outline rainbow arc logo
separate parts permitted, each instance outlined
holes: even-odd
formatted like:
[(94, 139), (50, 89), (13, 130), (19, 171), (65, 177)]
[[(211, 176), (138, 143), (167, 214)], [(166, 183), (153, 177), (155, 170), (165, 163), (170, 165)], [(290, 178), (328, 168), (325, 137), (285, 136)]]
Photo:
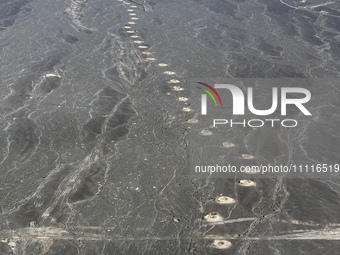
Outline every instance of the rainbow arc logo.
[[(202, 115), (206, 115), (207, 113), (207, 96), (206, 94), (202, 94), (201, 97), (201, 113)], [(222, 102), (220, 97), (216, 90), (211, 86), (205, 83), (200, 82), (196, 82), (208, 88), (216, 95), (219, 100), (221, 106), (222, 106)], [(196, 87), (206, 92), (213, 100), (215, 104), (216, 107), (217, 105), (217, 103), (214, 97), (210, 91), (206, 89), (200, 87)]]

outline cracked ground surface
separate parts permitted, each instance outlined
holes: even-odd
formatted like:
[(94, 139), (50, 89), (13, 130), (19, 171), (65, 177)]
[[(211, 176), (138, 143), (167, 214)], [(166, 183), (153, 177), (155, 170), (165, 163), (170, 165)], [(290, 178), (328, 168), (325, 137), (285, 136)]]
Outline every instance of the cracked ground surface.
[[(234, 128), (223, 137), (208, 126), (195, 126), (200, 120), (199, 110), (194, 109), (189, 87), (191, 79), (220, 78), (339, 78), (340, 4), (336, 1), (308, 0), (304, 1), (190, 0), (140, 0), (130, 1), (108, 0), (0, 0), (0, 128), (0, 254), (228, 254), (337, 254), (340, 249), (340, 181), (336, 178), (253, 178), (255, 185), (242, 186), (234, 178), (191, 178), (189, 170), (192, 149), (189, 138), (205, 129), (206, 137), (224, 145), (228, 151), (223, 157), (225, 162), (264, 159), (268, 162), (318, 162), (339, 163), (339, 83), (318, 88), (317, 104), (311, 105), (315, 124), (305, 122), (297, 129), (268, 131)], [(230, 203), (221, 203), (221, 194), (230, 197)]]

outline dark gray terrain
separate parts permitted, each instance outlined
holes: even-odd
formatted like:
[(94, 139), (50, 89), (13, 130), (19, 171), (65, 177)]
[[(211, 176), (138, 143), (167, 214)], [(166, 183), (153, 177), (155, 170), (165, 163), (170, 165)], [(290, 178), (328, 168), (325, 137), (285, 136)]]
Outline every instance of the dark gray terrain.
[[(238, 185), (239, 178), (193, 178), (190, 174), (190, 158), (194, 150), (199, 153), (200, 148), (192, 148), (189, 137), (202, 131), (194, 120), (201, 120), (199, 109), (188, 109), (193, 103), (189, 92), (193, 79), (254, 78), (335, 78), (334, 82), (313, 90), (317, 100), (310, 104), (314, 117), (292, 129), (269, 129), (233, 128), (223, 137), (208, 126), (216, 143), (229, 142), (234, 145), (225, 151), (224, 161), (242, 164), (242, 153), (273, 164), (325, 162), (329, 164), (339, 164), (340, 142), (339, 97), (340, 83), (335, 82), (340, 76), (340, 1), (311, 0), (133, 0), (0, 0), (0, 254), (36, 255), (41, 254), (55, 255), (96, 254), (160, 255), (165, 254), (330, 255), (340, 254), (340, 179), (316, 177), (306, 178), (259, 178), (251, 176), (256, 186)], [(215, 201), (220, 194), (233, 198), (235, 203), (222, 204)], [(206, 222), (203, 217), (215, 211), (220, 218), (218, 222)]]

